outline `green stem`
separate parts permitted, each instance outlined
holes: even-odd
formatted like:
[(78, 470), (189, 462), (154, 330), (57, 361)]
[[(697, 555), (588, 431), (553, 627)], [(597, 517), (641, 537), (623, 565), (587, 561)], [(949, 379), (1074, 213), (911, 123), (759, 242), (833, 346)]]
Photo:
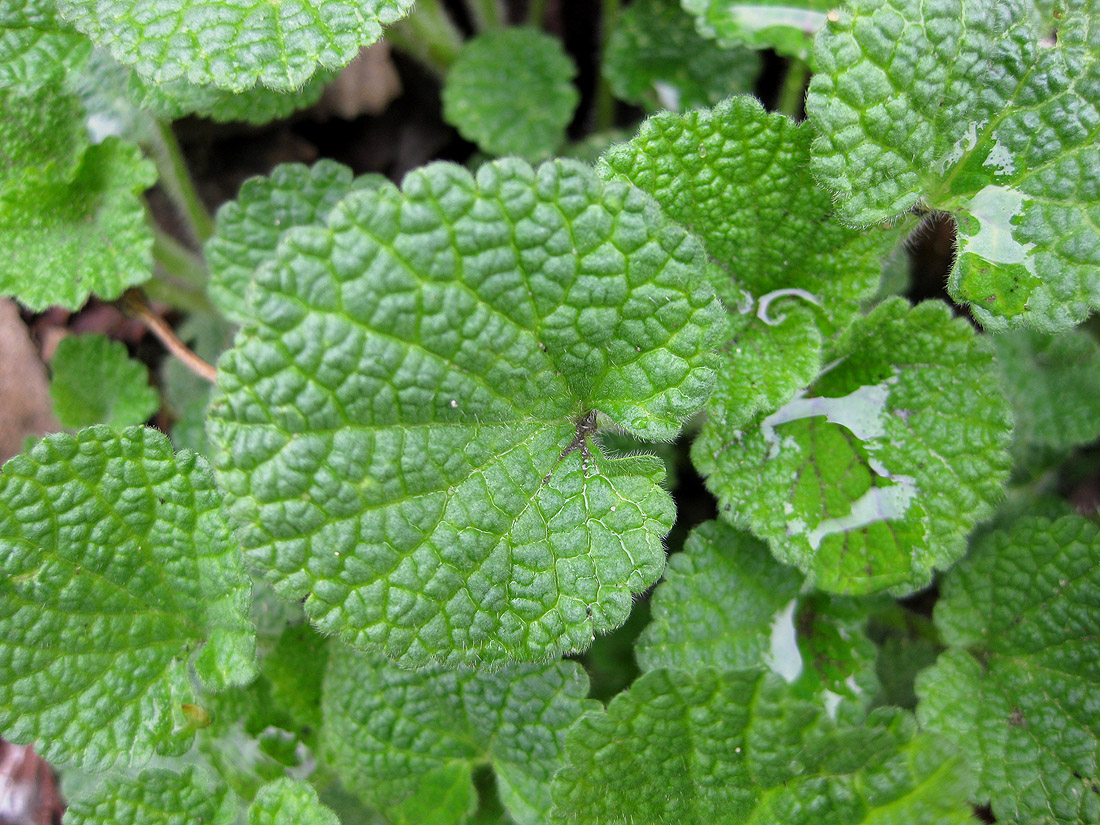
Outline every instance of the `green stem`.
[(463, 38), (439, 0), (417, 0), (412, 13), (387, 30), (386, 36), (392, 45), (416, 58), (442, 79), (463, 46)]
[(798, 58), (790, 60), (777, 103), (777, 110), (796, 120), (801, 118), (803, 111), (806, 86), (810, 74), (809, 65), (804, 61)]
[[(596, 92), (596, 112), (595, 123), (596, 131), (606, 131), (614, 126), (616, 109), (616, 101), (606, 80), (601, 73)], [(601, 65), (606, 55), (611, 34), (614, 30), (621, 5), (621, 0), (602, 0), (601, 19)]]
[(545, 24), (547, 10), (548, 0), (529, 0), (526, 18), (526, 25), (541, 29)]
[(503, 26), (505, 21), (502, 6), (500, 0), (466, 0), (468, 9), (477, 31), (481, 32), (486, 30)]
[(179, 309), (194, 312), (210, 312), (215, 311), (206, 294), (205, 288), (208, 277), (208, 271), (200, 258), (158, 227), (154, 227), (153, 257), (159, 268), (155, 278), (144, 286), (146, 290), (155, 299), (166, 302)]
[(157, 121), (150, 143), (146, 147), (157, 168), (160, 183), (183, 217), (194, 240), (200, 244), (212, 235), (214, 230), (213, 219), (199, 197), (170, 123), (165, 121)]

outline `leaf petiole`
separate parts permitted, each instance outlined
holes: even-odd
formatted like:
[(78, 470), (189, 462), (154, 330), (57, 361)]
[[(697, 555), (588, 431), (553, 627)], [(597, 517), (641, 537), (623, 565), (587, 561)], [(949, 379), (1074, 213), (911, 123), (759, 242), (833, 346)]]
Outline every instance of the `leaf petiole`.
[(215, 232), (213, 219), (199, 196), (170, 123), (158, 120), (145, 148), (157, 168), (160, 183), (186, 223), (192, 238), (201, 244)]
[(439, 77), (444, 77), (463, 46), (463, 39), (450, 16), (439, 0), (418, 0), (411, 14), (387, 30), (386, 37), (392, 45), (417, 59)]
[(126, 313), (142, 321), (149, 330), (165, 347), (171, 354), (177, 358), (191, 371), (202, 378), (212, 383), (216, 380), (217, 371), (215, 367), (204, 360), (183, 343), (164, 319), (154, 311), (140, 290), (130, 289), (119, 299), (118, 304)]
[(505, 18), (500, 0), (467, 0), (467, 7), (476, 28), (479, 32), (494, 28), (499, 28), (505, 24)]

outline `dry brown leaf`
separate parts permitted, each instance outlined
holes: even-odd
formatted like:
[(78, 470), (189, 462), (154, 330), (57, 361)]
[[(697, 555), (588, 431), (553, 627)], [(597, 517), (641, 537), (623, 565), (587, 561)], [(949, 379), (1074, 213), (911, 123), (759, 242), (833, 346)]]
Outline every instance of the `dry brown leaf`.
[(59, 430), (60, 426), (54, 418), (46, 370), (21, 318), (16, 304), (6, 299), (0, 299), (0, 462), (23, 451), (24, 440), (29, 436)]

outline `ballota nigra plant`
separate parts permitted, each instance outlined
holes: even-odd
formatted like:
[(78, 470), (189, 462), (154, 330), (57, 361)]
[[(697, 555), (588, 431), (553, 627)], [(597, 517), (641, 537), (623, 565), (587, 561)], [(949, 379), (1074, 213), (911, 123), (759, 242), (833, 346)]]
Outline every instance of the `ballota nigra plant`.
[[(1086, 0), (792, 0), (741, 5), (733, 0), (604, 0), (594, 135), (578, 145), (565, 138), (579, 101), (574, 60), (542, 24), (562, 11), (543, 2), (441, 1), (0, 0), (0, 291), (32, 311), (115, 299), (157, 324), (148, 296), (187, 319), (165, 362), (154, 389), (122, 344), (91, 335), (66, 338), (51, 367), (56, 414), (65, 427), (5, 463), (0, 481), (0, 736), (35, 747), (62, 772), (70, 825), (418, 823), (1022, 823), (1100, 823), (1100, 532), (1058, 494), (1098, 469), (1100, 349), (1090, 315), (1100, 304), (1100, 2)], [(277, 166), (210, 217), (197, 197), (169, 123), (185, 115), (262, 124), (313, 104), (338, 69), (383, 36), (439, 74), (444, 118), (481, 150), (469, 167), (433, 162), (394, 182), (328, 161)], [(906, 299), (906, 243), (932, 215), (954, 227), (956, 246), (943, 300)], [(696, 472), (718, 504), (716, 519), (670, 534), (694, 488)], [(751, 95), (765, 49), (788, 68), (773, 112)], [(150, 218), (144, 192), (157, 183), (176, 206), (190, 238), (173, 237)], [(610, 131), (617, 99), (651, 115), (632, 131)], [(143, 425), (166, 398), (176, 424), (169, 436)]]

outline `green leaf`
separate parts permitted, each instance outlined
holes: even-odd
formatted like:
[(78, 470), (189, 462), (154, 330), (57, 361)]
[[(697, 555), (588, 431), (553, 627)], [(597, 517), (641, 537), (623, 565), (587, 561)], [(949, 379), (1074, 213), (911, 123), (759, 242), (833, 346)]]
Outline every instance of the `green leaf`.
[(958, 254), (947, 286), (954, 299), (969, 302), (976, 318), (993, 330), (1026, 325), (1051, 332), (1075, 325), (1100, 304), (1100, 235), (1097, 231), (1100, 172), (1100, 119), (1096, 115), (1096, 8), (1093, 0), (1066, 0), (1061, 6), (1055, 45), (1047, 44), (1053, 27), (1022, 0), (926, 0), (920, 3), (854, 0), (816, 40), (815, 55), (820, 72), (813, 77), (806, 110), (820, 134), (814, 146), (814, 173), (837, 194), (840, 218), (857, 226), (889, 219), (914, 206), (952, 212), (958, 224)]
[(231, 789), (244, 799), (254, 799), (264, 785), (291, 772), (298, 777), (309, 775), (318, 767), (315, 752), (319, 739), (321, 686), (328, 649), (323, 639), (301, 622), (285, 628), (273, 649), (263, 652), (259, 677), (246, 686), (204, 696), (201, 704), (190, 710), (202, 726), (196, 739), (196, 750)]
[(130, 89), (132, 70), (119, 64), (103, 49), (94, 49), (87, 63), (79, 74), (69, 78), (68, 85), (80, 100), (88, 133), (97, 141), (109, 136), (121, 137), (146, 147), (156, 141), (160, 128), (155, 117), (151, 113), (139, 109), (135, 104)]
[(124, 289), (149, 279), (152, 269), (152, 238), (140, 194), (156, 181), (155, 170), (136, 146), (111, 138), (96, 146), (89, 146), (78, 98), (53, 87), (44, 87), (34, 97), (16, 98), (0, 91), (0, 251), (5, 255), (5, 266), (0, 269), (0, 294), (12, 296), (36, 311), (55, 305), (77, 310), (93, 292), (106, 300), (118, 297)]
[(578, 660), (587, 673), (590, 683), (589, 697), (605, 703), (618, 693), (628, 688), (641, 672), (636, 661), (634, 646), (640, 634), (650, 621), (650, 601), (642, 599), (635, 604), (628, 619), (622, 626), (607, 634), (598, 636)]
[(288, 93), (300, 88), (321, 68), (338, 69), (351, 62), (362, 47), (381, 40), (382, 28), (407, 14), (414, 0), (320, 0), (310, 3), (271, 4), (251, 0), (232, 4), (211, 0), (58, 0), (59, 11), (98, 46), (107, 47), (119, 62), (133, 67), (145, 78), (158, 84), (181, 80), (199, 86), (215, 86), (237, 92), (259, 85)]
[(755, 49), (773, 49), (783, 56), (804, 60), (809, 57), (814, 34), (825, 24), (826, 14), (833, 6), (828, 0), (756, 0), (750, 4), (733, 0), (680, 0), (684, 9), (695, 16), (698, 30), (706, 37), (715, 38), (724, 46), (747, 45)]
[[(702, 436), (703, 442), (728, 441), (730, 431), (746, 422), (758, 409), (773, 410), (807, 385), (820, 370), (822, 340), (856, 316), (861, 301), (874, 293), (880, 277), (882, 257), (893, 244), (897, 231), (858, 232), (834, 222), (829, 194), (815, 187), (808, 168), (811, 132), (782, 115), (768, 114), (752, 97), (737, 97), (709, 110), (657, 115), (646, 122), (635, 139), (607, 150), (600, 173), (624, 178), (653, 195), (665, 212), (701, 237), (711, 257), (722, 267), (712, 270), (715, 289), (732, 311), (724, 361), (715, 395), (708, 406), (710, 420)], [(713, 469), (702, 464), (704, 474)]]
[(248, 811), (248, 825), (340, 825), (339, 820), (333, 811), (321, 804), (313, 787), (302, 781), (283, 778), (265, 786), (260, 790)]
[(954, 318), (944, 303), (927, 302), (914, 307), (897, 298), (886, 300), (842, 334), (827, 354), (830, 365), (808, 389), (770, 415), (760, 414), (747, 428), (726, 432), (724, 441), (705, 431), (693, 446), (692, 460), (709, 475), (708, 486), (718, 497), (723, 515), (768, 541), (776, 557), (805, 571), (808, 582), (826, 591), (856, 594), (886, 590), (905, 594), (929, 584), (933, 568), (946, 568), (962, 555), (968, 530), (992, 512), (1007, 475), (1012, 415), (997, 383), (990, 380), (995, 366), (988, 347), (962, 318)]
[(657, 579), (665, 563), (661, 539), (672, 526), (672, 501), (660, 487), (661, 462), (649, 456), (609, 460), (585, 436), (609, 421), (649, 440), (672, 440), (684, 418), (702, 405), (714, 381), (712, 349), (722, 310), (707, 287), (694, 282), (706, 259), (699, 243), (663, 217), (652, 200), (622, 183), (603, 183), (583, 164), (559, 161), (534, 169), (510, 158), (483, 166), (475, 179), (457, 165), (435, 164), (406, 176), (403, 193), (390, 184), (349, 194), (329, 215), (327, 228), (301, 226), (285, 234), (272, 265), (259, 268), (250, 294), (255, 317), (219, 364), (219, 388), (208, 422), (221, 486), (249, 557), (285, 598), (299, 599), (320, 629), (364, 649), (381, 650), (404, 663), (537, 660), (586, 647), (594, 636), (624, 622), (635, 594)]
[(852, 825), (875, 822), (938, 825), (971, 822), (965, 799), (970, 783), (962, 765), (932, 737), (916, 736), (912, 717), (901, 711), (876, 711), (863, 726), (835, 727), (819, 707), (794, 698), (778, 676), (747, 671), (696, 671), (656, 670), (642, 676), (629, 690), (612, 701), (608, 709), (589, 712), (571, 729), (566, 744), (567, 764), (554, 778), (553, 798), (559, 822), (701, 825), (708, 823), (767, 825)]
[(1100, 435), (1100, 345), (1093, 336), (1079, 330), (1072, 330), (1052, 337), (1028, 330), (992, 336), (1004, 388), (1014, 410), (1017, 443), (1020, 447), (1035, 446), (1060, 450), (1090, 442)]
[(249, 584), (239, 551), (219, 513), (220, 498), (205, 462), (190, 453), (173, 454), (166, 436), (138, 426), (119, 433), (98, 425), (74, 435), (50, 434), (27, 453), (6, 463), (0, 476), (0, 680), (0, 727), (8, 740), (35, 743), (45, 759), (98, 769), (145, 762), (156, 753), (177, 753), (186, 748), (194, 733), (185, 709), (198, 701), (190, 672), (192, 667), (206, 687), (216, 690), (253, 679), (254, 630), (248, 616)]
[(384, 181), (380, 176), (369, 175), (355, 178), (349, 168), (330, 160), (322, 160), (312, 167), (296, 164), (284, 164), (276, 167), (269, 177), (250, 178), (242, 185), (237, 200), (228, 202), (217, 213), (215, 235), (206, 243), (205, 252), (211, 272), (208, 290), (212, 301), (230, 319), (243, 323), (251, 319), (246, 293), (253, 274), (260, 265), (273, 259), (278, 242), (287, 230), (296, 226), (321, 225), (333, 206), (348, 193), (357, 189), (378, 189)]
[(179, 773), (161, 769), (143, 771), (138, 777), (110, 776), (90, 794), (73, 799), (64, 815), (64, 825), (177, 825), (181, 823), (202, 823), (206, 825), (233, 825), (237, 811), (237, 800), (219, 783), (212, 783), (200, 772), (189, 766)]
[(878, 648), (875, 670), (881, 687), (881, 703), (912, 709), (916, 707), (915, 679), (920, 671), (932, 665), (943, 648), (930, 618), (912, 611), (895, 602), (871, 615), (868, 625), (868, 632)]
[(810, 698), (825, 691), (826, 706), (834, 710), (841, 699), (855, 700), (855, 707), (866, 705), (878, 689), (874, 673), (875, 648), (862, 630), (867, 616), (862, 608), (844, 599), (814, 593), (800, 594), (802, 577), (795, 569), (778, 564), (763, 543), (720, 522), (706, 522), (691, 532), (682, 552), (673, 556), (651, 599), (652, 619), (637, 641), (636, 654), (642, 671), (667, 668), (695, 671), (712, 667), (725, 670), (770, 668), (796, 686), (797, 695)]
[(117, 429), (145, 422), (160, 406), (159, 394), (149, 384), (149, 374), (145, 365), (131, 359), (124, 344), (113, 341), (102, 335), (71, 335), (61, 340), (51, 363), (52, 378), (50, 388), (56, 418), (64, 427), (77, 428), (102, 423)]
[(111, 138), (86, 150), (81, 166), (72, 182), (0, 194), (0, 235), (7, 265), (0, 272), (0, 294), (11, 295), (32, 310), (40, 311), (52, 306), (78, 310), (92, 293), (107, 301), (118, 297), (126, 288), (145, 282), (152, 274), (152, 235), (140, 194), (155, 183), (156, 173), (152, 163), (143, 159), (138, 146)]
[(682, 552), (673, 556), (651, 599), (652, 620), (640, 637), (635, 650), (640, 668), (645, 671), (668, 667), (692, 671), (713, 667), (725, 670), (763, 668), (771, 657), (772, 627), (788, 605), (797, 599), (803, 577), (795, 569), (778, 564), (760, 541), (720, 522), (707, 522), (692, 530)]
[(208, 85), (196, 85), (180, 80), (158, 83), (145, 80), (138, 73), (131, 73), (128, 85), (128, 94), (137, 106), (148, 110), (161, 119), (175, 119), (194, 114), (219, 122), (245, 122), (255, 125), (261, 125), (277, 119), (285, 118), (296, 111), (307, 108), (319, 100), (326, 84), (335, 76), (330, 72), (319, 72), (300, 87), (285, 91), (258, 86), (241, 92), (235, 92)]
[(19, 97), (9, 91), (0, 91), (0, 199), (0, 218), (6, 217), (9, 207), (6, 200), (36, 187), (62, 184), (72, 179), (88, 146), (79, 99), (58, 86), (52, 85), (39, 89), (33, 97)]
[(320, 730), (322, 721), (321, 712), (321, 686), (329, 649), (324, 638), (315, 632), (308, 624), (302, 623), (286, 627), (271, 652), (263, 661), (263, 675), (269, 681), (271, 700), (295, 721), (301, 730)]
[(578, 71), (559, 40), (535, 29), (523, 28), (503, 28), (488, 31), (468, 41), (447, 73), (442, 93), (444, 119), (484, 151), (493, 155), (517, 155), (533, 160), (549, 156), (564, 141), (566, 128), (579, 101), (579, 94), (572, 81)]
[(32, 95), (43, 87), (63, 82), (69, 74), (81, 68), (91, 53), (91, 43), (58, 17), (55, 0), (0, 0), (0, 89), (6, 89), (18, 95)]
[(646, 454), (656, 456), (663, 462), (665, 469), (664, 486), (671, 491), (676, 488), (681, 463), (686, 463), (686, 453), (680, 440), (673, 442), (655, 442), (637, 438), (624, 431), (618, 430), (609, 430), (599, 434), (600, 450), (611, 458)]
[(602, 70), (614, 94), (622, 100), (642, 106), (652, 113), (661, 109), (682, 111), (702, 106), (712, 106), (732, 94), (750, 92), (760, 71), (760, 57), (755, 53), (743, 48), (726, 48), (702, 37), (696, 32), (692, 18), (685, 14), (676, 0), (638, 0), (625, 9), (618, 18), (609, 40)]
[(488, 763), (494, 772), (503, 804), (519, 825), (542, 825), (550, 809), (549, 780), (561, 763), (566, 729), (594, 702), (586, 700), (589, 681), (577, 663), (560, 661), (542, 665), (512, 665), (495, 672), (433, 668), (405, 672), (386, 661), (339, 646), (332, 647), (323, 693), (324, 737), (328, 760), (346, 787), (382, 810), (391, 822), (422, 825), (465, 822), (478, 805), (471, 774), (477, 764)]
[(977, 543), (971, 555), (948, 575), (935, 614), (936, 624), (950, 649), (917, 680), (921, 725), (957, 749), (981, 773), (977, 800), (991, 802), (998, 821), (1045, 825), (1100, 821), (1100, 556), (1100, 532), (1095, 525), (1077, 515), (1054, 520), (1032, 517), (1021, 519), (1008, 530), (991, 533)]

